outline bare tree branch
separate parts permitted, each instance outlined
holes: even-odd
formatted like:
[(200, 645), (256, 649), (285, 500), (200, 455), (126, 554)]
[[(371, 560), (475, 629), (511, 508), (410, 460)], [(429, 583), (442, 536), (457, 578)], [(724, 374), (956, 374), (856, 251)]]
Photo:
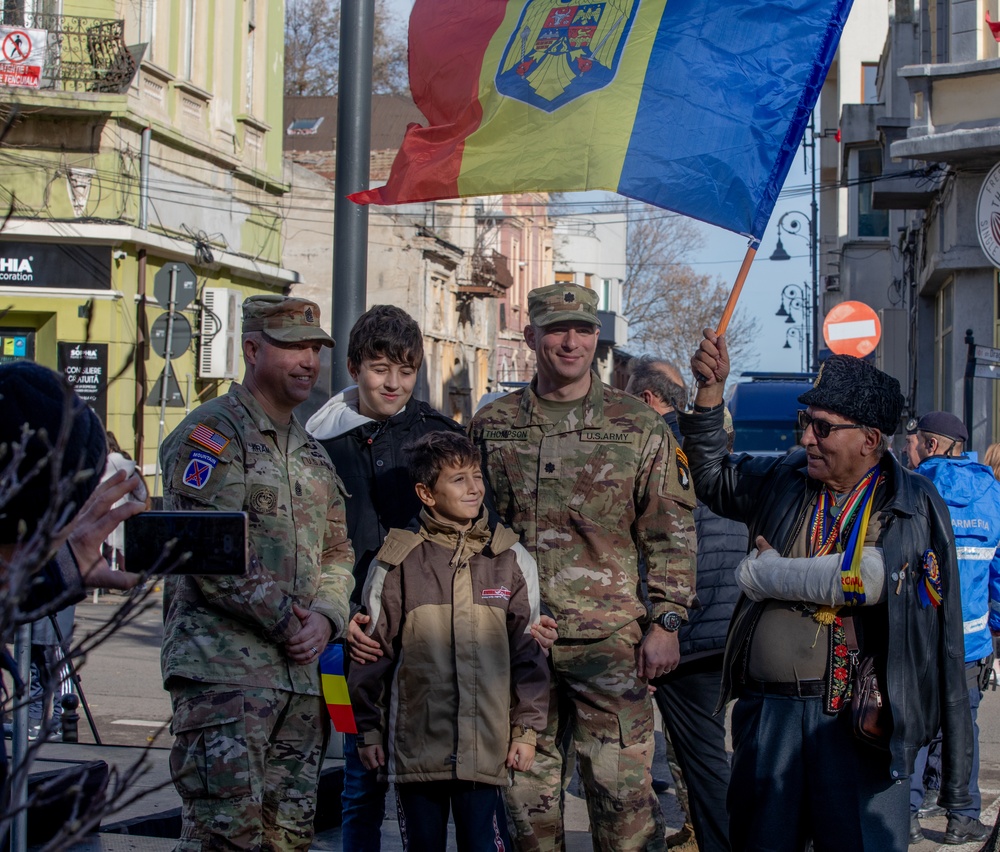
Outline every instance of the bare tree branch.
[[(696, 273), (687, 263), (688, 256), (702, 245), (696, 224), (690, 219), (645, 205), (630, 205), (628, 209), (628, 233), (625, 282), (623, 288), (623, 312), (629, 322), (629, 342), (641, 351), (669, 360), (683, 370), (700, 342), (703, 329), (717, 325), (731, 288), (731, 283)], [(754, 340), (759, 333), (759, 323), (739, 308), (730, 324), (727, 336), (732, 361), (746, 365), (755, 361)]]
[[(338, 94), (338, 66), (340, 54), (341, 3), (327, 0), (287, 0), (285, 27), (285, 75), (284, 90), (286, 95), (328, 96)], [(405, 37), (406, 21), (393, 17), (386, 0), (375, 0), (373, 76), (372, 91), (378, 94), (401, 94), (408, 91), (406, 64), (407, 52)]]

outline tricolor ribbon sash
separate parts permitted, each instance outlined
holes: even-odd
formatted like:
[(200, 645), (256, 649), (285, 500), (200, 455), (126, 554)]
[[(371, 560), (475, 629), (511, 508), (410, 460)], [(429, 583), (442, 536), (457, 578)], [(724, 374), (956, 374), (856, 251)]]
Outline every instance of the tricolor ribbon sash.
[(344, 645), (330, 643), (320, 657), (320, 669), (323, 693), (327, 708), (335, 729), (338, 733), (358, 733), (350, 700), (344, 668)]

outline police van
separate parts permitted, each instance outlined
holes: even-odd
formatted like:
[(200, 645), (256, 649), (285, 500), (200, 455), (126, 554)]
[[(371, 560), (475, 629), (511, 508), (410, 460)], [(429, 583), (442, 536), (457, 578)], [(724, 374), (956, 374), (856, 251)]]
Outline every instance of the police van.
[(816, 377), (816, 373), (745, 372), (733, 388), (727, 404), (733, 419), (735, 434), (734, 453), (744, 452), (756, 455), (782, 455), (797, 446), (800, 436), (797, 424), (797, 412), (804, 407), (796, 399), (812, 387)]

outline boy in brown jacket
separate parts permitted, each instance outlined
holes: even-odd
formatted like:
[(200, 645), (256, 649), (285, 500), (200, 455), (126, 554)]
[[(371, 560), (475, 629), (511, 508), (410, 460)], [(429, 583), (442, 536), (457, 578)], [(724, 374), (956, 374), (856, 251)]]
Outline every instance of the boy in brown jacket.
[(485, 491), (478, 452), (463, 434), (434, 431), (410, 447), (409, 470), (423, 507), (418, 526), (410, 530), (391, 530), (368, 573), (363, 599), (371, 619), (368, 630), (383, 652), (376, 662), (350, 668), (349, 685), (362, 746), (359, 754), (366, 768), (377, 768), (396, 786), (404, 848), (432, 852), (446, 848), (449, 806), (454, 814), (457, 846), (461, 851), (510, 849), (501, 787), (511, 784), (511, 770), (526, 771), (534, 760), (535, 731), (546, 722), (549, 668), (530, 627), (538, 621), (538, 586), (536, 564), (512, 531), (502, 525), (490, 531), (482, 505)]

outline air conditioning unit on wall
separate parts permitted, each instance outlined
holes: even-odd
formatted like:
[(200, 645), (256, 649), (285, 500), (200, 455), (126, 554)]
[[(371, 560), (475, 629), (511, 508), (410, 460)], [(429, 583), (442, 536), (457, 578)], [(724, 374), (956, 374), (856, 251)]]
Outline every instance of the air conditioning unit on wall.
[(202, 293), (199, 348), (198, 377), (204, 379), (236, 379), (239, 373), (240, 339), (237, 328), (240, 321), (242, 294), (235, 289), (205, 287)]

